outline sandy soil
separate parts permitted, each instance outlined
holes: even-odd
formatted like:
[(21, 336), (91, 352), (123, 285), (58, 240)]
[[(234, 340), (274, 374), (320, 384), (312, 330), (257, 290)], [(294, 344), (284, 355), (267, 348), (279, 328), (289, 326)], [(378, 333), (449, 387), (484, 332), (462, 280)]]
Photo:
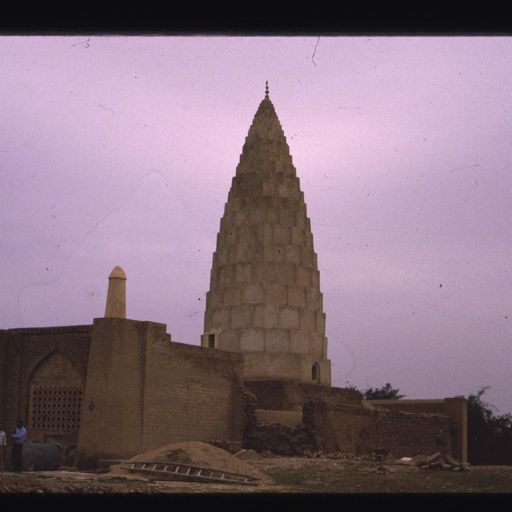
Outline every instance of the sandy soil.
[[(244, 461), (242, 457), (237, 457), (227, 451), (204, 442), (194, 441), (189, 442), (171, 443), (152, 451), (146, 452), (133, 457), (130, 461), (143, 461), (174, 462), (221, 470), (231, 473), (246, 475), (256, 478), (265, 483), (272, 483), (272, 479), (265, 473), (254, 466)], [(120, 465), (111, 467), (111, 473), (119, 477), (135, 475), (127, 471)], [(244, 450), (241, 454), (249, 453)]]
[(123, 476), (115, 473), (87, 473), (75, 471), (59, 471), (12, 473), (0, 474), (0, 493), (61, 494), (158, 494), (181, 493), (185, 494), (208, 493), (232, 493), (241, 494), (264, 493), (472, 493), (512, 493), (512, 466), (476, 466), (465, 472), (423, 470), (413, 466), (404, 466), (389, 462), (383, 465), (384, 471), (379, 470), (376, 463), (366, 460), (315, 458), (255, 457), (246, 463), (270, 476), (273, 481), (264, 481), (255, 486), (235, 485), (231, 484), (158, 481), (132, 475)]

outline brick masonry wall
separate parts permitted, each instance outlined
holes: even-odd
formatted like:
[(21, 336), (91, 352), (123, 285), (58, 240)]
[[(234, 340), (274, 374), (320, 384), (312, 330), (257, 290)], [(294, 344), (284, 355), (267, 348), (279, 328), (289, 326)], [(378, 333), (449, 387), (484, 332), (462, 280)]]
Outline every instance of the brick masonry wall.
[(399, 399), (395, 400), (367, 400), (366, 403), (392, 410), (399, 410), (409, 412), (418, 413), (439, 414), (443, 414), (445, 405), (444, 399), (428, 400), (430, 399), (420, 400)]
[(442, 414), (450, 417), (450, 434), (453, 457), (466, 463), (468, 459), (468, 445), (467, 430), (468, 426), (467, 401), (462, 395), (456, 397), (433, 400), (371, 400), (366, 402), (390, 410), (397, 410), (415, 413), (421, 413)]
[(241, 366), (241, 355), (171, 342), (163, 324), (122, 319), (104, 318), (94, 321), (86, 391), (82, 410), (83, 420), (78, 446), (77, 464), (81, 467), (94, 467), (101, 458), (124, 459), (142, 452), (155, 449), (172, 442), (197, 440), (241, 445), (243, 421), (242, 385), (240, 380)]
[[(33, 375), (40, 367), (54, 355), (62, 356), (72, 364), (84, 385), (85, 383), (92, 325), (68, 326), (12, 329), (0, 331), (0, 419), (7, 434), (14, 431), (17, 419), (29, 420), (29, 405), (30, 383)], [(37, 440), (44, 441), (46, 436), (50, 436), (62, 445), (65, 451), (76, 444), (78, 432), (40, 432)], [(36, 434), (28, 423), (29, 431), (29, 441)], [(51, 368), (47, 368), (47, 372), (51, 372)]]
[(341, 451), (356, 454), (371, 454), (376, 448), (384, 448), (390, 451), (395, 457), (412, 456), (419, 454), (431, 454), (437, 451), (436, 441), (441, 438), (449, 450), (451, 449), (450, 426), (450, 420), (447, 416), (438, 414), (419, 414), (397, 411), (390, 411), (348, 404), (331, 404), (318, 399), (312, 399), (304, 404), (304, 424), (317, 440), (318, 448), (327, 451)]
[(296, 410), (302, 408), (302, 404), (309, 398), (317, 397), (335, 403), (344, 403), (361, 404), (361, 395), (353, 390), (303, 383), (295, 381), (271, 380), (246, 381), (246, 386), (257, 398), (257, 408), (271, 410)]
[(77, 450), (77, 465), (84, 468), (96, 466), (99, 458), (128, 458), (140, 452), (142, 445), (142, 391), (144, 360), (144, 347), (148, 323), (124, 319), (110, 318), (95, 318), (93, 326), (86, 386), (82, 404), (81, 421)]
[(387, 448), (397, 457), (412, 456), (419, 454), (432, 454), (439, 450), (437, 441), (442, 440), (450, 453), (452, 453), (452, 446), (450, 434), (450, 421), (448, 417), (440, 414), (417, 414), (405, 412), (387, 412), (380, 413), (379, 424), (379, 439), (381, 446)]
[(170, 343), (156, 339), (148, 339), (145, 370), (143, 446), (144, 450), (151, 450), (170, 442), (197, 440), (216, 443), (229, 443), (241, 445), (243, 425), (243, 391), (240, 377), (242, 369), (240, 354), (231, 353), (176, 343)]

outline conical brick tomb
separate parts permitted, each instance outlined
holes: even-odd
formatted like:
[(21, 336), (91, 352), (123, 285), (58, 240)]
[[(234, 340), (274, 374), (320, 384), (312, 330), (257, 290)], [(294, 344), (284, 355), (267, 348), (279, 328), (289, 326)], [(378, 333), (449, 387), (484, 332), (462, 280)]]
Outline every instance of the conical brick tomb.
[(296, 380), (330, 385), (330, 362), (327, 358), (327, 340), (325, 336), (325, 317), (319, 283), (319, 274), (311, 229), (304, 198), (284, 133), (266, 89), (265, 96), (259, 106), (247, 136), (221, 221), (211, 272), (210, 290), (207, 294), (204, 333), (201, 339), (202, 346), (244, 354), (244, 379), (249, 380), (269, 379), (284, 380)]

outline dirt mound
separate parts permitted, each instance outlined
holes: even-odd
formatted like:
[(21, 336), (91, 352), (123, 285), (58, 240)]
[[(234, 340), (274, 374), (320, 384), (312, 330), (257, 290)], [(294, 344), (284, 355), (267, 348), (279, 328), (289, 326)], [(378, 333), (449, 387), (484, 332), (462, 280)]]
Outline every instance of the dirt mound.
[(250, 461), (253, 460), (259, 460), (262, 458), (255, 450), (249, 449), (243, 449), (233, 455), (240, 460)]
[[(207, 443), (196, 441), (190, 441), (188, 442), (172, 443), (159, 448), (155, 450), (139, 454), (130, 459), (132, 461), (146, 461), (169, 462), (175, 462), (200, 466), (211, 469), (217, 469), (232, 473), (242, 474), (255, 477), (266, 483), (272, 482), (271, 478), (260, 470), (234, 456), (225, 450), (216, 447)], [(125, 474), (129, 472), (118, 466), (114, 466), (111, 472), (119, 474)]]

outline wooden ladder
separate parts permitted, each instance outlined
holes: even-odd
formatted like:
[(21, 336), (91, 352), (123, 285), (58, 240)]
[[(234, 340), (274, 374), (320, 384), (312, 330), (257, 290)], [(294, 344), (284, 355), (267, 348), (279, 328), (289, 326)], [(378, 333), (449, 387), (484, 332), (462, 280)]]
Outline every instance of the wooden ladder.
[(216, 482), (247, 485), (257, 485), (259, 479), (251, 476), (229, 472), (219, 469), (215, 469), (192, 465), (173, 462), (147, 461), (122, 461), (121, 467), (131, 472), (147, 473), (155, 477), (162, 477), (165, 479), (204, 482)]

